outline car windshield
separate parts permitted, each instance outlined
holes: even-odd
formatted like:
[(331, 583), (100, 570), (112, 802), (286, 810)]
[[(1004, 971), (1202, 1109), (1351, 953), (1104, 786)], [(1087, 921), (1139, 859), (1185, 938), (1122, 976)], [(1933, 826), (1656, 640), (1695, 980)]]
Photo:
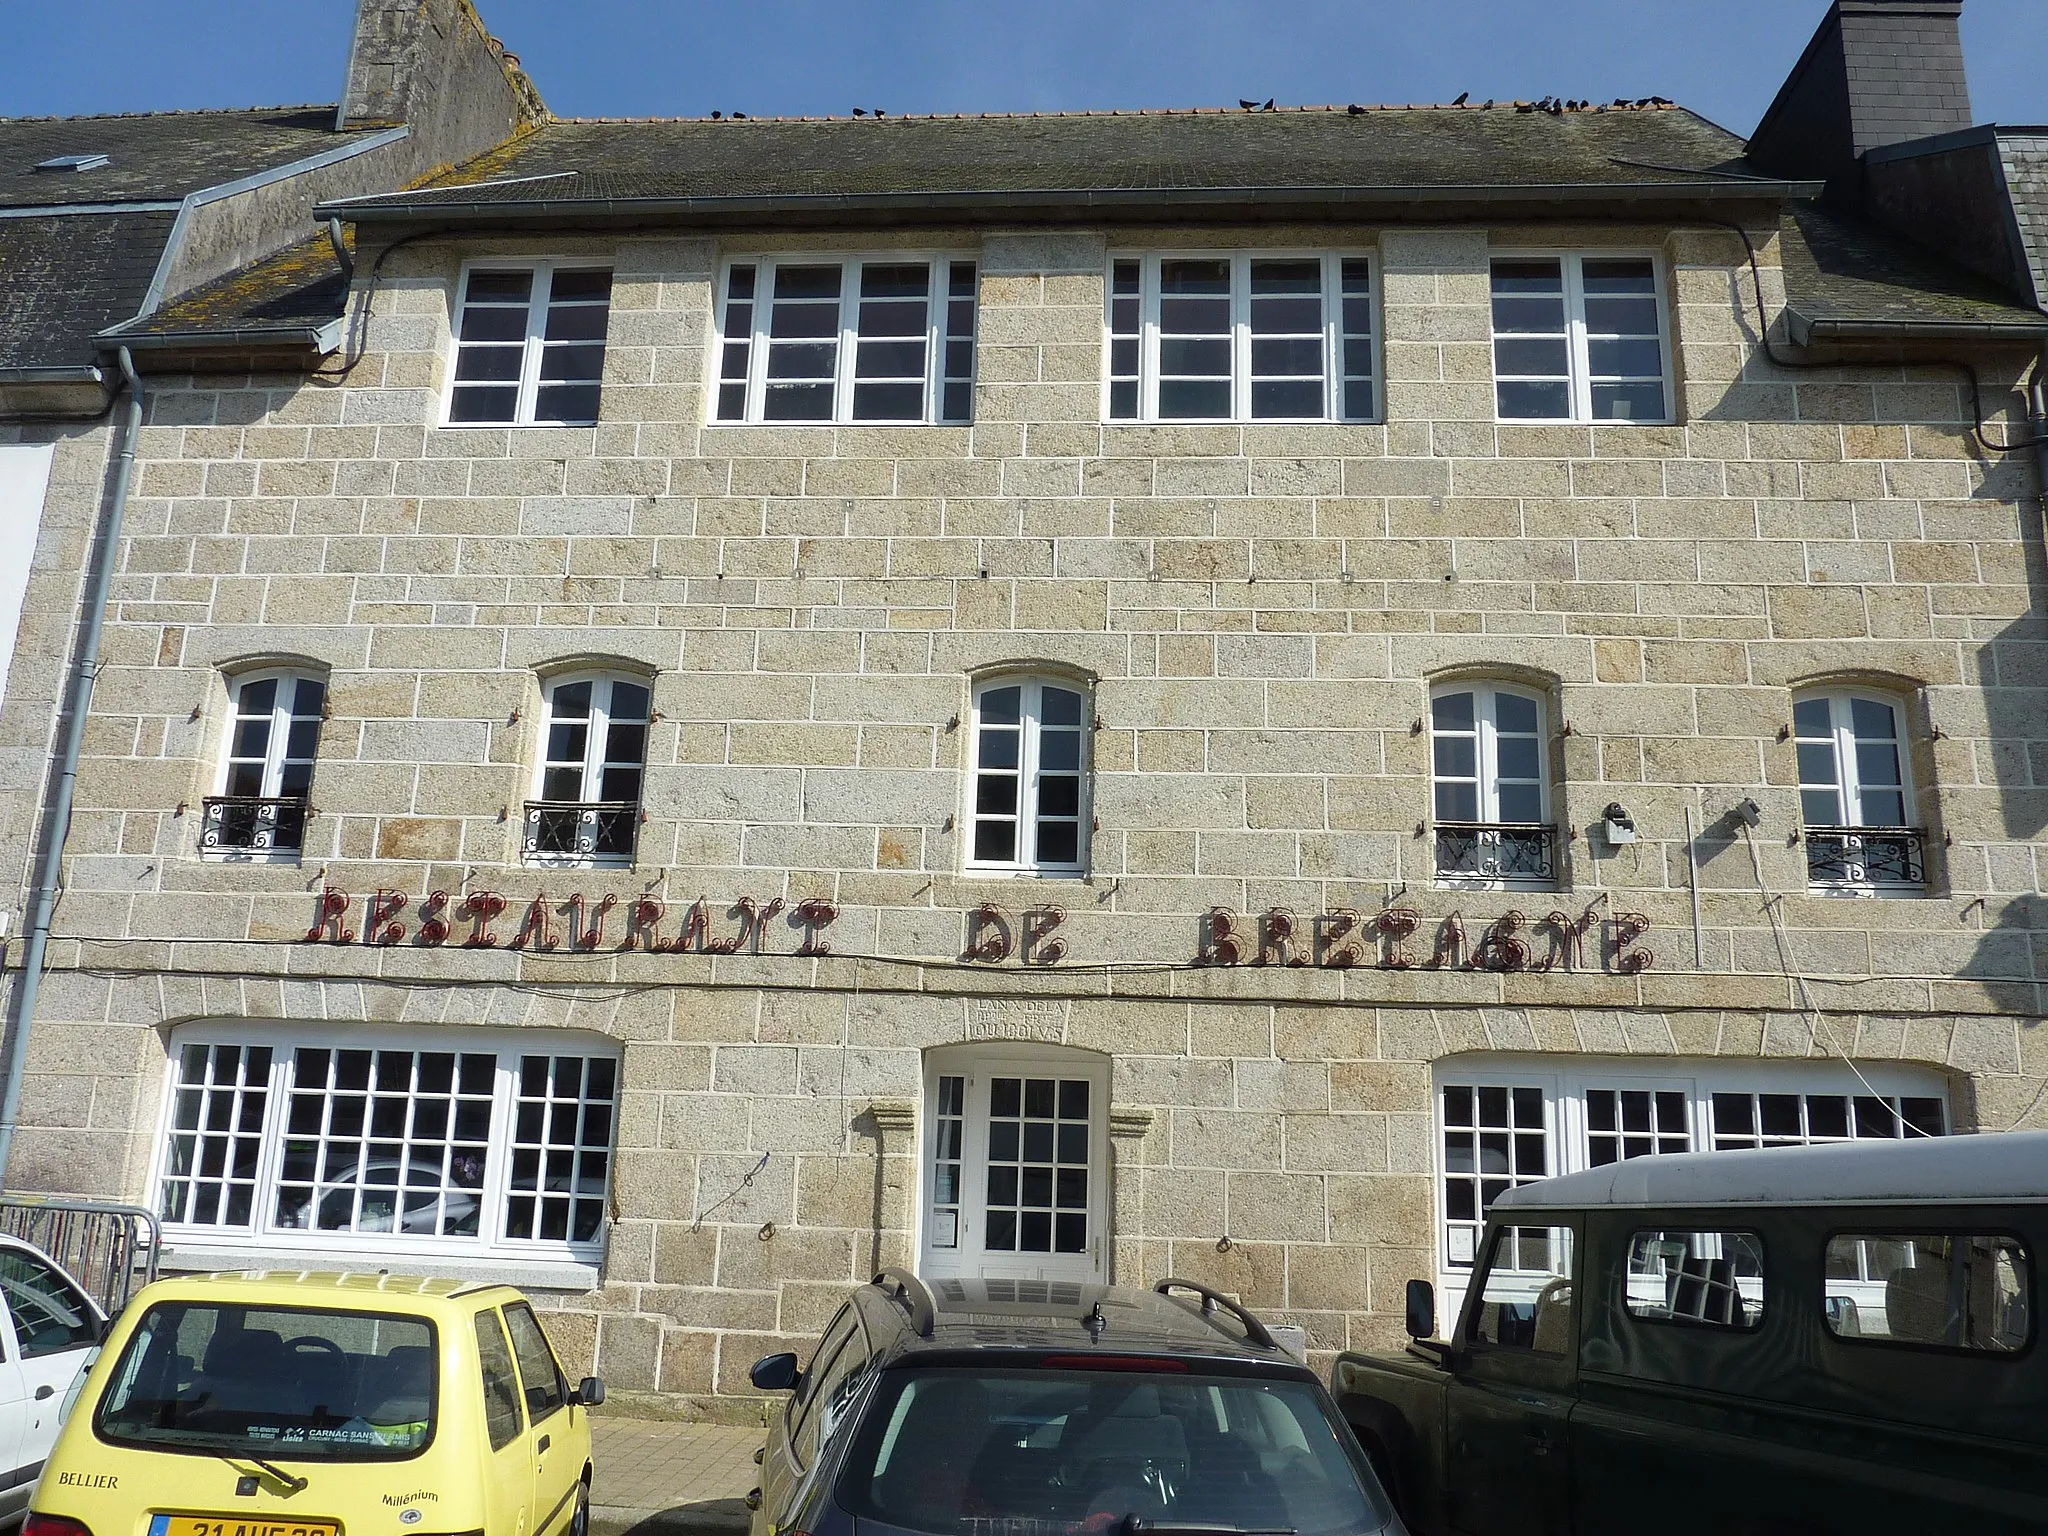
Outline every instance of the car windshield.
[(1312, 1385), (1299, 1381), (1104, 1370), (992, 1372), (936, 1369), (887, 1373), (837, 1485), (839, 1502), (855, 1515), (914, 1531), (938, 1533), (997, 1530), (1022, 1536), (1124, 1536), (1141, 1522), (1181, 1532), (1280, 1532), (1319, 1536), (1380, 1530), (1386, 1517)]
[(130, 1339), (96, 1415), (95, 1428), (103, 1439), (123, 1444), (301, 1460), (373, 1460), (414, 1456), (433, 1436), (436, 1399), (435, 1334), (424, 1319), (365, 1312), (169, 1302), (151, 1307)]

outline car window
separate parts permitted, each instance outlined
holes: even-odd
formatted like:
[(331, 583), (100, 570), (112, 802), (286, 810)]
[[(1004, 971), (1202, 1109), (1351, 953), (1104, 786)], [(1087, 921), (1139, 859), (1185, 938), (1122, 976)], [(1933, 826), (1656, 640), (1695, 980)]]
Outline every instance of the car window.
[(51, 1265), (34, 1255), (13, 1249), (0, 1249), (0, 1293), (11, 1316), (21, 1357), (32, 1358), (90, 1346), (99, 1336), (99, 1323), (85, 1297)]
[(1765, 1305), (1762, 1241), (1755, 1233), (1711, 1231), (1640, 1231), (1632, 1235), (1628, 1252), (1624, 1298), (1627, 1311), (1634, 1317), (1744, 1331), (1761, 1328)]
[(500, 1450), (516, 1439), (521, 1430), (520, 1389), (513, 1362), (495, 1311), (485, 1311), (475, 1315), (474, 1322), (481, 1368), (483, 1395), (487, 1428), (493, 1451)]
[(791, 1445), (799, 1464), (808, 1465), (823, 1434), (836, 1427), (845, 1400), (832, 1402), (833, 1392), (855, 1368), (865, 1363), (867, 1351), (856, 1311), (849, 1303), (826, 1331), (799, 1388), (801, 1401), (792, 1407), (796, 1416), (791, 1431)]
[(504, 1309), (505, 1321), (524, 1387), (524, 1400), (529, 1420), (537, 1424), (561, 1408), (567, 1399), (567, 1386), (543, 1331), (528, 1306), (516, 1302)]
[(2006, 1354), (2025, 1349), (2031, 1337), (2031, 1258), (2023, 1243), (2011, 1236), (1948, 1234), (1839, 1234), (1829, 1239), (1824, 1260), (1824, 1315), (1829, 1331), (1839, 1338)]
[(1510, 1226), (1499, 1229), (1491, 1249), (1481, 1285), (1481, 1303), (1473, 1312), (1466, 1342), (1475, 1345), (1547, 1355), (1563, 1355), (1569, 1350), (1571, 1338), (1573, 1234), (1568, 1227)]

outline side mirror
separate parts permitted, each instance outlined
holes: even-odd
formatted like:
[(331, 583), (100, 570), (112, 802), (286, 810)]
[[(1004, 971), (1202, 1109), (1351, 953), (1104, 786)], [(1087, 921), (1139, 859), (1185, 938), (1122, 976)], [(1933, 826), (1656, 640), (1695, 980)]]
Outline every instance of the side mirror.
[(582, 1379), (575, 1388), (571, 1396), (572, 1403), (586, 1407), (601, 1405), (605, 1399), (605, 1388), (602, 1379), (591, 1375)]
[(759, 1390), (767, 1392), (791, 1391), (795, 1388), (800, 1378), (798, 1358), (794, 1353), (784, 1352), (766, 1356), (756, 1361), (750, 1371), (750, 1379), (753, 1386)]
[(1430, 1281), (1410, 1278), (1406, 1287), (1406, 1329), (1411, 1339), (1421, 1340), (1436, 1337), (1436, 1307), (1433, 1287)]

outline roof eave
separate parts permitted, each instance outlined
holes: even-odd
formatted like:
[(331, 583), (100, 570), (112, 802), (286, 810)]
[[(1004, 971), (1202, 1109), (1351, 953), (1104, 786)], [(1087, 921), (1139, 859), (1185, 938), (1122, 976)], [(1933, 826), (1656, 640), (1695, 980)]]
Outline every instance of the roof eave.
[(125, 347), (135, 352), (211, 353), (229, 351), (299, 352), (325, 356), (340, 346), (344, 321), (341, 316), (319, 325), (242, 326), (149, 333), (127, 333), (117, 328), (100, 334), (94, 339), (103, 352)]
[(1818, 197), (1823, 183), (1745, 179), (1694, 183), (1664, 182), (1296, 187), (1081, 189), (775, 195), (755, 197), (561, 197), (522, 201), (479, 199), (455, 202), (382, 195), (324, 203), (314, 210), (315, 219), (339, 218), (353, 223), (462, 226), (648, 220), (714, 223), (855, 216), (866, 214), (999, 214), (1013, 221), (1021, 214), (1252, 209), (1407, 209), (1547, 205), (1778, 203)]
[(2019, 345), (2038, 345), (2048, 342), (2048, 315), (2004, 321), (1977, 321), (1942, 319), (1908, 319), (1877, 317), (1819, 317), (1806, 314), (1793, 304), (1785, 310), (1790, 339), (1800, 347), (1837, 342), (1964, 341), (1970, 342), (2007, 341)]

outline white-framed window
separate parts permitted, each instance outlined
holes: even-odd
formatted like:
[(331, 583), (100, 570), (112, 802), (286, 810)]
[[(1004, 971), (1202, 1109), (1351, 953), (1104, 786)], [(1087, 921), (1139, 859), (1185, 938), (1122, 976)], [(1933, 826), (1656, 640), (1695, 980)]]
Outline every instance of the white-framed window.
[(647, 678), (599, 672), (556, 677), (545, 684), (542, 750), (534, 781), (534, 798), (526, 804), (523, 855), (529, 864), (568, 866), (630, 863), (636, 846), (650, 721), (651, 691)]
[(539, 261), (475, 264), (465, 268), (456, 329), (456, 355), (445, 418), (447, 426), (526, 425), (592, 425), (598, 418), (612, 278), (609, 268), (578, 262)]
[(214, 795), (207, 797), (202, 805), (201, 850), (204, 855), (253, 860), (295, 860), (302, 847), (320, 731), (327, 706), (324, 680), (290, 671), (269, 671), (236, 676), (229, 684), (230, 718)]
[(972, 414), (977, 283), (975, 262), (941, 254), (899, 254), (829, 257), (807, 254), (733, 259), (722, 273), (713, 422), (967, 424)]
[(1444, 1062), (1436, 1069), (1440, 1273), (1445, 1287), (1462, 1294), (1488, 1210), (1499, 1196), (1517, 1185), (1643, 1156), (1946, 1134), (1950, 1129), (1947, 1090), (1936, 1074), (1905, 1067), (1864, 1066), (1860, 1077), (1841, 1062), (1709, 1063), (1644, 1071), (1636, 1060), (1472, 1058)]
[(158, 1214), (172, 1240), (347, 1254), (367, 1248), (455, 1256), (483, 1254), (589, 1262), (601, 1253), (619, 1092), (618, 1051), (612, 1044), (542, 1031), (392, 1031), (199, 1025), (175, 1033), (153, 1183)]
[(1436, 879), (1461, 888), (1547, 889), (1556, 885), (1555, 829), (1551, 821), (1546, 702), (1536, 690), (1492, 682), (1462, 681), (1433, 687), (1430, 702), (1431, 787)]
[(1502, 253), (1492, 258), (1491, 277), (1497, 412), (1500, 421), (1548, 421), (1663, 423), (1673, 420), (1668, 331), (1660, 262), (1651, 255), (1616, 253)]
[(1800, 782), (1802, 831), (1811, 882), (1817, 890), (1848, 894), (1905, 894), (1925, 889), (1927, 882), (1925, 829), (1916, 826), (1902, 701), (1860, 689), (1809, 690), (1794, 697), (1793, 722)]
[(920, 1271), (935, 1278), (979, 1276), (1031, 1280), (1098, 1280), (1104, 1276), (1108, 1244), (1108, 1058), (1063, 1047), (949, 1047), (929, 1053), (925, 1088)]
[(1360, 253), (1237, 252), (1118, 254), (1110, 262), (1106, 312), (1107, 352), (1104, 412), (1109, 421), (1367, 421), (1379, 418), (1377, 300), (1372, 259)]
[(981, 681), (973, 693), (969, 830), (966, 865), (971, 869), (1076, 876), (1084, 869), (1087, 846), (1087, 775), (1088, 697), (1079, 685), (1061, 680), (1009, 675)]

